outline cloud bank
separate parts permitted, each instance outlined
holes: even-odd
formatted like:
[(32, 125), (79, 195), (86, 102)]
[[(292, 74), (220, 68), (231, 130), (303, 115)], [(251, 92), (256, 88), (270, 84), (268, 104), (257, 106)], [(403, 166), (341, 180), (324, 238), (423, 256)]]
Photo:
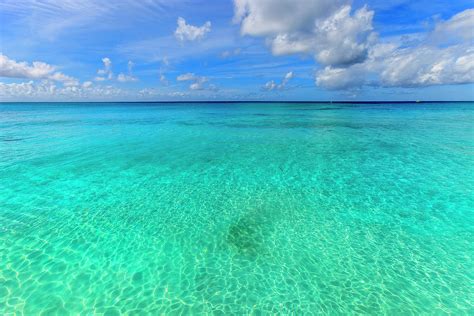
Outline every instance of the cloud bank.
[(450, 19), (436, 24), (434, 28), (421, 42), (414, 46), (406, 46), (401, 43), (390, 42), (377, 44), (370, 48), (368, 58), (362, 63), (346, 67), (335, 67), (329, 66), (318, 72), (316, 76), (316, 85), (331, 89), (339, 89), (356, 88), (366, 85), (372, 85), (386, 87), (417, 87), (452, 84), (464, 84), (474, 82), (474, 46), (472, 41), (474, 32), (474, 10), (470, 9), (457, 14)]
[(91, 81), (85, 81), (82, 85), (70, 86), (58, 86), (53, 82), (46, 80), (41, 81), (37, 83), (31, 80), (31, 81), (19, 83), (4, 83), (0, 82), (0, 99), (5, 100), (14, 100), (19, 96), (26, 100), (36, 101), (41, 100), (83, 100), (87, 99), (100, 100), (107, 100), (111, 98), (122, 98), (127, 97), (129, 93), (125, 90), (120, 89), (112, 86), (93, 86)]
[[(474, 9), (466, 10), (455, 15), (450, 20), (438, 22), (433, 29), (421, 42), (410, 45), (395, 40), (380, 42), (372, 26), (374, 12), (366, 7), (354, 10), (348, 0), (234, 0), (234, 23), (240, 23), (241, 35), (264, 37), (273, 55), (310, 54), (323, 69), (317, 71), (315, 81), (316, 85), (332, 90), (356, 88), (366, 85), (389, 87), (416, 87), (433, 85), (474, 83)], [(271, 81), (265, 85), (267, 90), (273, 90), (279, 87), (275, 82)]]

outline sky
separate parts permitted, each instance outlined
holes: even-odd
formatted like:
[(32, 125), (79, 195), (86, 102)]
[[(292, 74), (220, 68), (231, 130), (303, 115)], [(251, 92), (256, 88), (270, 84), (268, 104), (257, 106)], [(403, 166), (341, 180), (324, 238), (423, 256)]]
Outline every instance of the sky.
[(294, 101), (474, 100), (474, 3), (470, 0), (364, 0), (123, 0), (109, 1), (87, 0), (0, 0), (0, 101), (134, 101), (251, 100)]

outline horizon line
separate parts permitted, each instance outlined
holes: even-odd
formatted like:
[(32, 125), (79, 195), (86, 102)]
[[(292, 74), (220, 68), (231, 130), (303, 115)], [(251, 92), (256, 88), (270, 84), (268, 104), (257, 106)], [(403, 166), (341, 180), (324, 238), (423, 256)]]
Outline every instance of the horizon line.
[(449, 101), (443, 100), (435, 101), (437, 100), (426, 100), (428, 101), (416, 100), (390, 101), (391, 100), (382, 101), (378, 100), (374, 101), (349, 101), (345, 100), (333, 101), (290, 101), (261, 101), (263, 100), (247, 101), (223, 100), (219, 101), (213, 100), (205, 101), (201, 100), (179, 101), (158, 101), (154, 100), (148, 101), (1, 101), (0, 99), (0, 104), (5, 103), (297, 103), (334, 104), (373, 104), (394, 103), (398, 104), (411, 103), (473, 103), (474, 100), (453, 100)]

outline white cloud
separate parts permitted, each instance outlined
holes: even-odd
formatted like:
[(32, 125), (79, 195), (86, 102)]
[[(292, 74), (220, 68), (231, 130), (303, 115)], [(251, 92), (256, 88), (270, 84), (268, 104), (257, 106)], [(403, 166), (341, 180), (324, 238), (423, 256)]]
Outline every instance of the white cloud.
[(89, 81), (85, 81), (87, 82), (84, 82), (82, 86), (84, 87), (82, 88), (88, 88), (92, 86), (93, 84), (93, 82)]
[[(103, 68), (97, 71), (98, 76), (93, 80), (98, 81), (105, 81), (114, 79), (114, 75), (112, 69), (112, 62), (109, 57), (102, 58)], [(134, 64), (132, 61), (128, 61), (127, 67), (129, 72), (125, 73), (119, 73), (116, 78), (116, 80), (123, 83), (126, 82), (131, 82), (138, 81), (137, 77), (133, 75), (133, 70)]]
[(281, 90), (285, 89), (287, 84), (294, 76), (293, 72), (288, 72), (284, 77), (281, 82), (280, 84), (275, 83), (273, 80), (269, 81), (263, 86), (263, 90), (269, 91), (276, 90)]
[(201, 76), (197, 76), (193, 73), (184, 73), (186, 74), (182, 74), (177, 77), (177, 81), (189, 81), (192, 83), (188, 86), (190, 90), (217, 90), (216, 86), (211, 84), (207, 84), (209, 80), (207, 77)]
[(5, 77), (18, 78), (22, 78), (39, 79), (48, 77), (55, 69), (55, 67), (50, 65), (43, 62), (34, 61), (31, 66), (24, 62), (17, 62), (13, 60), (2, 54), (0, 54), (0, 76)]
[(237, 49), (229, 50), (225, 50), (225, 51), (221, 53), (221, 57), (224, 58), (228, 58), (230, 57), (239, 55), (241, 53), (241, 49), (239, 48), (235, 48)]
[(121, 73), (117, 76), (117, 80), (120, 82), (132, 82), (137, 81), (137, 78), (133, 76), (128, 75)]
[(325, 88), (334, 90), (351, 88), (353, 87), (362, 85), (366, 83), (366, 74), (363, 68), (360, 72), (359, 69), (361, 67), (339, 68), (333, 68), (328, 66), (323, 70), (318, 72), (316, 78), (316, 84)]
[(97, 81), (102, 81), (109, 80), (113, 79), (112, 65), (112, 61), (108, 57), (104, 57), (103, 59), (102, 57), (103, 67), (103, 68), (98, 70), (97, 73), (99, 76), (94, 79)]
[(376, 45), (366, 62), (345, 68), (339, 68), (327, 67), (323, 70), (318, 72), (316, 78), (316, 85), (331, 89), (343, 89), (361, 86), (365, 84), (388, 87), (409, 87), (448, 84), (474, 83), (474, 49), (464, 46), (441, 48), (425, 46), (413, 48), (395, 48), (376, 57), (375, 51), (380, 47)]
[[(474, 10), (467, 10), (453, 16), (450, 20), (439, 22), (431, 33), (426, 35), (426, 39), (415, 46), (406, 47), (396, 43), (375, 44), (369, 51), (368, 58), (362, 63), (344, 67), (333, 67), (329, 66), (316, 73), (316, 85), (331, 89), (344, 89), (370, 85), (389, 87), (415, 87), (448, 84), (461, 84), (474, 82), (474, 45), (468, 35), (463, 35), (465, 43), (458, 38), (460, 30), (474, 30), (474, 19), (465, 17), (474, 17)], [(443, 38), (459, 40), (447, 46), (446, 41), (434, 41)]]
[(317, 61), (325, 65), (348, 65), (364, 61), (367, 55), (368, 49), (375, 36), (372, 25), (373, 11), (369, 11), (366, 7), (358, 10), (351, 14), (352, 9), (349, 0), (307, 0), (303, 1), (287, 0), (234, 0), (234, 22), (241, 23), (241, 35), (260, 36), (265, 37), (274, 55), (303, 54), (312, 54)]
[(204, 82), (206, 81), (198, 81), (193, 83), (189, 86), (190, 90), (203, 90), (204, 88)]
[(110, 69), (112, 65), (112, 64), (111, 60), (107, 57), (106, 57), (102, 59), (102, 61), (104, 64), (104, 66), (106, 70), (110, 70)]
[(117, 80), (120, 82), (131, 82), (139, 80), (132, 74), (134, 65), (132, 61), (129, 61), (128, 64), (128, 74), (121, 73), (117, 76)]
[(66, 86), (74, 86), (79, 84), (78, 80), (72, 77), (56, 71), (56, 67), (43, 62), (35, 61), (30, 65), (26, 62), (18, 62), (6, 56), (7, 55), (0, 54), (0, 77), (16, 78), (31, 79), (37, 80), (38, 79), (46, 79), (55, 81), (63, 83)]
[(160, 73), (160, 83), (165, 86), (167, 86), (169, 83), (166, 77), (163, 73)]
[(184, 73), (186, 74), (182, 74), (177, 77), (177, 80), (180, 81), (184, 81), (195, 80), (197, 78), (194, 73)]
[(294, 77), (294, 76), (293, 72), (289, 72), (285, 75), (284, 80), (285, 84), (286, 82)]
[(79, 81), (76, 79), (72, 77), (59, 72), (55, 72), (57, 73), (52, 74), (48, 79), (56, 81), (61, 82), (66, 86), (75, 86), (79, 84)]
[(268, 82), (264, 85), (263, 89), (268, 91), (275, 90), (277, 88), (277, 84), (272, 80)]
[(189, 96), (189, 92), (174, 91), (170, 92), (162, 91), (158, 89), (154, 88), (145, 88), (138, 91), (138, 95), (142, 97), (144, 99), (151, 99), (156, 100), (157, 98), (172, 99), (181, 99), (181, 98)]
[(372, 31), (373, 29), (372, 25), (373, 11), (369, 11), (366, 7), (356, 11), (352, 17), (350, 14), (351, 10), (351, 6), (344, 6), (333, 15), (326, 19), (321, 21), (317, 21), (314, 34), (318, 42), (315, 44), (316, 50), (316, 58), (321, 64), (328, 65), (352, 64), (364, 61), (366, 59), (369, 47), (375, 39), (375, 35)]
[(434, 31), (430, 34), (430, 39), (436, 42), (447, 43), (461, 40), (468, 41), (472, 41), (474, 38), (474, 9), (469, 9), (459, 13), (455, 15), (450, 19), (446, 21), (442, 21), (438, 23), (435, 27)]
[(287, 0), (234, 0), (234, 23), (242, 22), (241, 32), (245, 35), (260, 36), (271, 36), (277, 34), (301, 32), (305, 30), (310, 32), (316, 19), (323, 19), (335, 12), (341, 5), (348, 3), (346, 0), (307, 0), (303, 1)]
[[(10, 101), (20, 101), (20, 102), (33, 101), (94, 101), (155, 100), (180, 100), (184, 98), (192, 96), (193, 99), (206, 100), (212, 99), (217, 97), (219, 92), (211, 85), (199, 91), (169, 91), (168, 89), (156, 88), (130, 89), (117, 88), (111, 85), (93, 85), (90, 81), (74, 87), (66, 87), (47, 80), (35, 81), (31, 80), (20, 83), (8, 83), (0, 82), (0, 100), (5, 102)], [(221, 97), (229, 97), (224, 92)]]
[[(241, 35), (258, 36), (264, 37), (274, 55), (303, 54), (311, 54), (320, 65), (325, 67), (316, 74), (316, 84), (329, 89), (344, 89), (366, 85), (407, 87), (446, 84), (457, 84), (474, 82), (473, 54), (474, 24), (474, 9), (466, 10), (455, 15), (447, 21), (439, 21), (431, 32), (406, 45), (393, 42), (377, 43), (377, 36), (373, 29), (372, 23), (374, 12), (365, 7), (354, 11), (349, 0), (234, 0), (234, 22), (241, 24)], [(279, 84), (269, 80), (263, 88), (267, 90), (278, 90), (284, 88), (284, 82)]]
[(31, 100), (35, 101), (40, 100), (73, 100), (96, 99), (107, 99), (115, 97), (124, 97), (127, 95), (127, 91), (110, 86), (101, 86), (93, 87), (91, 81), (83, 83), (85, 84), (74, 86), (58, 86), (53, 82), (48, 80), (44, 80), (37, 83), (33, 81), (18, 83), (4, 83), (0, 82), (0, 99), (5, 100)]
[(185, 18), (179, 17), (177, 21), (178, 26), (175, 32), (175, 37), (181, 41), (187, 40), (192, 41), (202, 39), (207, 33), (211, 31), (211, 23), (212, 22), (208, 21), (200, 27), (191, 25), (186, 23)]
[(440, 49), (433, 47), (419, 47), (414, 49), (410, 48), (404, 48), (398, 49), (390, 55), (386, 57), (384, 62), (380, 61), (381, 74), (380, 75), (382, 84), (388, 86), (422, 86), (444, 84), (459, 84), (463, 83), (474, 82), (474, 48), (465, 49), (464, 47), (453, 47)]
[(179, 100), (185, 97), (191, 96), (198, 99), (205, 100), (216, 97), (215, 89), (211, 86), (199, 91), (171, 91), (154, 88), (146, 88), (137, 90), (133, 89), (125, 89), (119, 88), (109, 85), (99, 85), (95, 86), (89, 81), (77, 86), (69, 87), (58, 85), (49, 80), (35, 81), (31, 80), (20, 83), (6, 83), (0, 82), (0, 101), (7, 101), (84, 101), (86, 100), (91, 101), (132, 100)]

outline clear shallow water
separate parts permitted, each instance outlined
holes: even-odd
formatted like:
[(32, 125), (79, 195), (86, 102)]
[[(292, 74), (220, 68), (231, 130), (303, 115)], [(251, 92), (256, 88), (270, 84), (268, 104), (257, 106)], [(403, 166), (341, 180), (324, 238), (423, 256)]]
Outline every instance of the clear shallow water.
[(474, 103), (427, 104), (66, 104), (0, 104), (0, 108), (0, 308), (4, 313), (49, 314), (189, 313), (202, 314), (292, 313), (435, 314), (473, 314), (474, 152)]

